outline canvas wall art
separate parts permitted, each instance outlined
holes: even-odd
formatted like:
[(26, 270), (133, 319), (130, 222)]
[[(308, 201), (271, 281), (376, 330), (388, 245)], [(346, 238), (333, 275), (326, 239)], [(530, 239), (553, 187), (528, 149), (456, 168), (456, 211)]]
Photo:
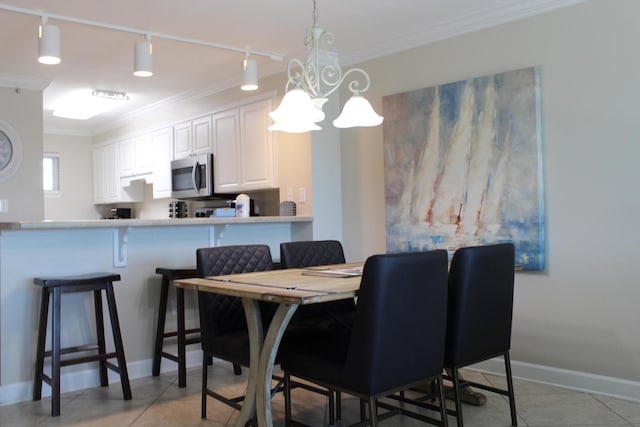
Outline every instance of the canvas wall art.
[(502, 242), (514, 242), (516, 249), (516, 261), (524, 270), (544, 270), (545, 263), (544, 219), (539, 82), (538, 67), (521, 69), (383, 97), (386, 224), (387, 251), (391, 253), (442, 248), (452, 250), (465, 246)]

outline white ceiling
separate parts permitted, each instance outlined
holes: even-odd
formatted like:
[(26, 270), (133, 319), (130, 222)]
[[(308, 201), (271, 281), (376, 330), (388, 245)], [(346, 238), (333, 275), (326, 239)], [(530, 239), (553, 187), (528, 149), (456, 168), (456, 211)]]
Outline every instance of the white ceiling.
[[(277, 61), (257, 56), (260, 77), (286, 70), (288, 58), (305, 56), (304, 36), (312, 21), (312, 0), (55, 0), (0, 0), (0, 84), (36, 78), (50, 83), (44, 91), (44, 131), (91, 135), (107, 129), (121, 117), (199, 92), (218, 90), (238, 85), (241, 79), (242, 53), (153, 38), (154, 76), (148, 79), (132, 76), (134, 42), (144, 39), (139, 35), (50, 19), (49, 23), (59, 26), (62, 34), (62, 63), (54, 66), (38, 64), (37, 30), (41, 17), (2, 10), (3, 5), (58, 15), (252, 50), (282, 54), (286, 60)], [(343, 66), (467, 32), (578, 3), (583, 0), (318, 0), (319, 25), (336, 35), (331, 49), (339, 54)], [(131, 99), (125, 108), (84, 121), (54, 118), (52, 111), (58, 99), (71, 89), (90, 88), (127, 92)]]

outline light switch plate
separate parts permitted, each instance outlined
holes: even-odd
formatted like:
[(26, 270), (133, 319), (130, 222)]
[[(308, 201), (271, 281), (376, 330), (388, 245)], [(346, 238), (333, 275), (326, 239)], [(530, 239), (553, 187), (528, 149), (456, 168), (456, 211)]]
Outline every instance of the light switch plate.
[(300, 187), (298, 190), (298, 199), (299, 203), (303, 204), (306, 203), (306, 191), (305, 187)]
[(8, 199), (0, 199), (0, 212), (4, 213), (8, 212)]

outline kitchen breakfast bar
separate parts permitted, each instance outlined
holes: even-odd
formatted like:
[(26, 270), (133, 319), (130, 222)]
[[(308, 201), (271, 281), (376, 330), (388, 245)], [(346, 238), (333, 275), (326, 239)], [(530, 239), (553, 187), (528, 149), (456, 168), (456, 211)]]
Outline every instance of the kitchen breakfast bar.
[[(33, 284), (33, 277), (74, 275), (95, 272), (111, 272), (121, 275), (121, 281), (114, 283), (115, 295), (130, 379), (151, 375), (156, 322), (160, 295), (160, 277), (155, 272), (157, 267), (174, 268), (195, 265), (195, 250), (201, 247), (256, 243), (269, 244), (274, 261), (278, 261), (280, 242), (312, 239), (312, 216), (277, 216), (271, 217), (154, 219), (10, 222), (0, 223), (0, 404), (30, 400), (33, 384), (40, 292)], [(66, 296), (62, 303), (63, 347), (91, 341), (94, 333), (91, 318), (93, 312), (92, 301), (86, 292)], [(66, 367), (62, 373), (62, 392), (97, 386), (99, 382), (98, 374), (90, 364)], [(187, 292), (187, 324), (198, 324), (197, 302), (194, 293)], [(199, 355), (192, 354), (192, 363), (197, 366), (200, 362)], [(112, 348), (112, 338), (107, 328), (107, 347)], [(117, 388), (118, 378), (115, 374), (109, 381)], [(164, 363), (163, 369), (172, 370), (178, 368)], [(49, 395), (49, 387), (43, 387), (43, 396)], [(171, 310), (167, 316), (176, 316)]]

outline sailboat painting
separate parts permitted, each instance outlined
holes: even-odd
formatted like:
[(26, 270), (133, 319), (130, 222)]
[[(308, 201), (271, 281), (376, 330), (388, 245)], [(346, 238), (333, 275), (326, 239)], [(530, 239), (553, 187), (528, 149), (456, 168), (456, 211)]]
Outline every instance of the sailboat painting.
[(512, 241), (516, 248), (516, 263), (526, 270), (545, 270), (544, 216), (542, 166), (539, 75), (537, 66), (521, 69), (383, 97), (384, 124), (383, 128), (385, 173), (386, 233), (387, 251), (391, 253), (441, 249), (452, 251), (461, 247)]

